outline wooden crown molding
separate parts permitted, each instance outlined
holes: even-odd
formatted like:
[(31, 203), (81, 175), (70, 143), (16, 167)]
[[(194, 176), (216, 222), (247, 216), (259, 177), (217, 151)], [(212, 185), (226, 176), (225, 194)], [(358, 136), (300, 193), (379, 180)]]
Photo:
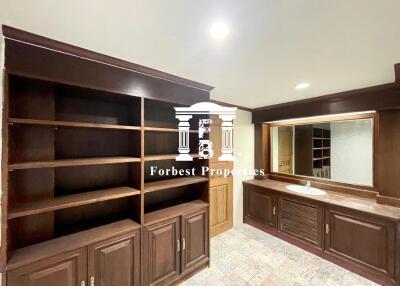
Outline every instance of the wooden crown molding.
[(4, 37), (15, 40), (35, 45), (86, 59), (103, 63), (126, 69), (149, 76), (198, 89), (209, 92), (214, 89), (214, 87), (194, 81), (180, 77), (161, 71), (147, 67), (106, 55), (68, 44), (42, 36), (38, 35), (5, 25), (2, 25), (2, 30)]
[(237, 107), (237, 108), (245, 111), (252, 112), (253, 110), (253, 109), (238, 105), (232, 104), (226, 102), (210, 99), (210, 103), (211, 102), (224, 106), (231, 107)]

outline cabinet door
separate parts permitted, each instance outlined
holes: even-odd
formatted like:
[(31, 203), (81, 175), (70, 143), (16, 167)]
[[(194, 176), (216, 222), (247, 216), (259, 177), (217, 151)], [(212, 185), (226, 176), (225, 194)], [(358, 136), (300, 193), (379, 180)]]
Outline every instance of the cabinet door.
[(88, 247), (88, 257), (89, 261), (88, 268), (89, 285), (104, 286), (135, 286), (140, 284), (140, 229), (138, 231), (97, 243)]
[(323, 219), (322, 208), (319, 204), (290, 197), (279, 197), (279, 220), (278, 227), (279, 231), (286, 233), (293, 236), (298, 239), (318, 247), (319, 248), (323, 248), (322, 229)]
[(390, 277), (394, 278), (395, 268), (394, 269), (395, 251), (395, 227), (394, 223), (355, 212), (332, 209), (326, 210), (326, 238), (325, 243), (326, 247), (326, 251), (341, 259), (354, 262), (362, 266), (384, 274)]
[(275, 197), (274, 193), (259, 189), (257, 187), (246, 185), (245, 188), (245, 218), (248, 218), (269, 226), (276, 228), (276, 206)]
[[(232, 188), (233, 180), (232, 175), (225, 177), (221, 176), (210, 176), (209, 181), (210, 189), (209, 187), (210, 205), (210, 233), (212, 237), (223, 232), (231, 228), (233, 224), (233, 186)], [(219, 163), (210, 164), (210, 168), (215, 169), (232, 169), (232, 163), (227, 163), (223, 162)]]
[(180, 250), (180, 217), (178, 217), (145, 227), (144, 250), (145, 254), (145, 269), (146, 285), (163, 285), (168, 281), (176, 277), (180, 274), (180, 259), (181, 255)]
[(209, 223), (208, 208), (187, 214), (182, 216), (182, 273), (187, 270), (203, 261), (208, 259), (209, 255)]
[(7, 285), (12, 286), (74, 286), (87, 284), (87, 248), (83, 248), (75, 251), (68, 252), (57, 256), (34, 263), (28, 265), (8, 272), (7, 275)]

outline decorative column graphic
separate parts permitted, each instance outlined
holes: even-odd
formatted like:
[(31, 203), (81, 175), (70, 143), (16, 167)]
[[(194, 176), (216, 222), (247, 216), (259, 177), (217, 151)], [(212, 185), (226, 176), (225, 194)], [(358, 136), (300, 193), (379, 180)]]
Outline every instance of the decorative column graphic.
[(204, 127), (212, 122), (208, 117), (208, 115), (218, 115), (223, 121), (221, 126), (222, 134), (222, 144), (221, 151), (222, 155), (219, 157), (219, 161), (234, 161), (233, 150), (233, 121), (236, 116), (236, 107), (223, 107), (213, 103), (205, 102), (201, 102), (188, 107), (175, 107), (176, 117), (179, 121), (178, 129), (179, 131), (179, 146), (178, 148), (179, 154), (176, 158), (177, 161), (192, 161), (193, 159), (190, 155), (189, 133), (190, 126), (189, 121), (193, 115), (206, 115), (205, 119), (200, 119), (199, 138), (199, 155), (200, 159), (210, 159), (214, 153), (212, 149), (213, 144), (208, 140), (203, 138), (204, 133), (208, 133), (211, 131), (211, 127)]
[(179, 121), (178, 127), (179, 133), (179, 145), (178, 150), (179, 154), (176, 158), (177, 161), (192, 161), (193, 159), (190, 155), (190, 146), (189, 142), (190, 136), (190, 125), (189, 121), (192, 117), (192, 115), (176, 115), (176, 117)]
[(234, 161), (233, 152), (233, 119), (235, 118), (235, 114), (232, 114), (228, 115), (219, 115), (219, 118), (223, 121), (221, 125), (222, 135), (222, 145), (221, 150), (222, 154), (219, 158), (219, 161)]

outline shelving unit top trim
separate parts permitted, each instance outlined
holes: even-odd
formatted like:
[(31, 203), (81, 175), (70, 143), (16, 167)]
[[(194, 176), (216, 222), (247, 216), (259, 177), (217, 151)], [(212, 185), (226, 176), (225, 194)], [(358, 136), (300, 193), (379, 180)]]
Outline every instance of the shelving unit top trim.
[[(166, 73), (84, 49), (44, 37), (3, 25), (2, 29), (5, 40), (5, 66), (7, 73), (38, 79), (121, 94), (158, 100), (168, 102), (188, 105), (209, 100), (209, 93), (213, 87)], [(45, 69), (43, 63), (46, 63)]]

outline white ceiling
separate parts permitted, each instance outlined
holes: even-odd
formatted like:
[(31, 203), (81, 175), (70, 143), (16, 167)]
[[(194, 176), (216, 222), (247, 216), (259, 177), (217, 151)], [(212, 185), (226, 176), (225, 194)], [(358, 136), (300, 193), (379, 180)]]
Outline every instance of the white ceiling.
[[(400, 0), (258, 0), (235, 1), (181, 0), (145, 0), (141, 1), (127, 0), (114, 1), (50, 0), (0, 0), (0, 22), (9, 25), (72, 44), (215, 86), (211, 98), (253, 108), (390, 82), (394, 80), (393, 64), (400, 62)], [(210, 37), (208, 31), (213, 22), (223, 19), (231, 28), (231, 33), (225, 41), (217, 42)], [(312, 87), (301, 91), (294, 90), (294, 86), (301, 81), (309, 81)]]

